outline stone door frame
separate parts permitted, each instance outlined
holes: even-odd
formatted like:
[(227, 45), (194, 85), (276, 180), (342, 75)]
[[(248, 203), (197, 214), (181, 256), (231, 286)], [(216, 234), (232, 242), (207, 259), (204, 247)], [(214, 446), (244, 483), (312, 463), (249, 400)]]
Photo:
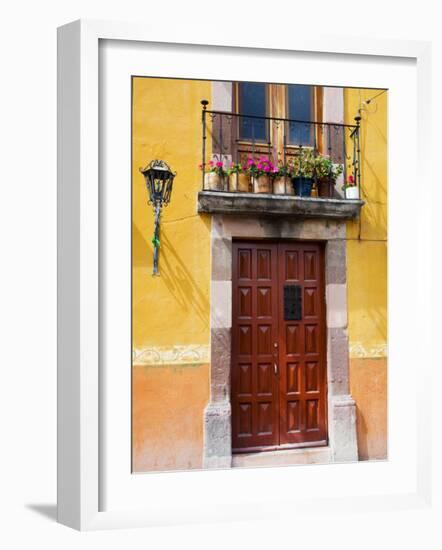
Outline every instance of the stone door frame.
[(232, 242), (233, 238), (250, 239), (289, 239), (301, 241), (315, 240), (325, 242), (325, 267), (327, 362), (328, 438), (332, 462), (358, 461), (356, 427), (356, 407), (349, 391), (349, 350), (347, 328), (346, 231), (345, 221), (313, 219), (298, 220), (273, 218), (244, 217), (228, 215), (213, 215), (211, 231), (211, 307), (210, 311), (211, 335), (210, 400), (204, 412), (204, 438), (203, 467), (208, 468), (230, 468), (232, 464), (230, 384), (231, 360), (232, 288)]

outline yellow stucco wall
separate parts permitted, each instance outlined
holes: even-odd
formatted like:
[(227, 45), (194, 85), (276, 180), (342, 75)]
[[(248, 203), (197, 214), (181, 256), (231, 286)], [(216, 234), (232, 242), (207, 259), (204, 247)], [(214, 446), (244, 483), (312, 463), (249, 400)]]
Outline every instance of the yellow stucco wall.
[(361, 108), (361, 188), (362, 198), (365, 202), (359, 220), (347, 224), (347, 264), (350, 360), (350, 388), (357, 405), (359, 455), (361, 459), (377, 459), (386, 458), (387, 452), (387, 110), (388, 92), (381, 94), (367, 105), (365, 101), (377, 95), (380, 90), (364, 89), (345, 89), (345, 120), (350, 123)]
[[(132, 168), (133, 202), (133, 346), (137, 349), (153, 346), (209, 344), (209, 294), (210, 264), (200, 258), (210, 258), (210, 217), (196, 215), (196, 199), (201, 180), (198, 165), (201, 161), (201, 146), (200, 101), (202, 97), (210, 97), (210, 83), (206, 82), (167, 79), (133, 78), (133, 164)], [(159, 277), (152, 277), (153, 246), (151, 240), (153, 233), (153, 210), (147, 203), (147, 194), (143, 176), (138, 170), (151, 160), (156, 158), (165, 160), (177, 174), (170, 205), (163, 209), (160, 240)]]
[[(201, 161), (201, 148), (200, 99), (211, 99), (211, 86), (209, 82), (167, 79), (133, 78), (132, 190), (133, 318), (133, 465), (134, 471), (201, 467), (203, 411), (209, 397), (209, 373), (207, 365), (209, 353), (210, 326), (209, 315), (210, 270), (210, 217), (196, 215), (197, 192), (201, 181), (198, 165)], [(138, 170), (153, 159), (164, 159), (177, 173), (170, 205), (163, 209), (161, 224), (159, 266), (160, 277), (152, 277), (153, 249), (153, 212), (147, 201), (147, 193), (143, 176)], [(186, 450), (176, 454), (176, 448), (170, 442), (179, 436)]]

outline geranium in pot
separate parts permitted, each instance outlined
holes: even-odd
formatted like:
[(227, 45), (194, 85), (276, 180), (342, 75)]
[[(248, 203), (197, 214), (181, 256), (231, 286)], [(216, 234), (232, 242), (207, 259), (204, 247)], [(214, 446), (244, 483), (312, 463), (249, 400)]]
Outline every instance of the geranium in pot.
[(292, 183), (291, 185), (291, 172), (289, 166), (279, 162), (277, 167), (274, 167), (273, 174), (273, 194), (294, 194)]
[(293, 169), (292, 178), (295, 194), (302, 197), (307, 197), (311, 196), (315, 166), (315, 159), (312, 150), (308, 149), (301, 149), (293, 161)]
[[(204, 178), (204, 190), (217, 191), (222, 191), (225, 189), (226, 173), (224, 169), (222, 161), (209, 161), (207, 170), (205, 171)], [(202, 164), (198, 165), (202, 171), (204, 168)]]
[(343, 166), (340, 164), (334, 164), (329, 157), (319, 154), (315, 158), (315, 173), (318, 196), (321, 198), (329, 198), (333, 196), (333, 190), (338, 177), (343, 171)]
[(239, 163), (234, 163), (227, 169), (228, 183), (228, 187), (229, 191), (236, 192), (250, 192), (250, 176), (247, 172), (247, 166), (244, 166)]
[(272, 186), (271, 175), (274, 170), (274, 166), (270, 159), (266, 156), (261, 156), (257, 162), (250, 156), (247, 162), (247, 168), (252, 180), (253, 190), (256, 193), (272, 193)]
[(353, 175), (349, 175), (347, 181), (344, 185), (343, 188), (345, 192), (345, 195), (346, 199), (352, 199), (356, 200), (360, 198), (359, 193), (359, 189)]

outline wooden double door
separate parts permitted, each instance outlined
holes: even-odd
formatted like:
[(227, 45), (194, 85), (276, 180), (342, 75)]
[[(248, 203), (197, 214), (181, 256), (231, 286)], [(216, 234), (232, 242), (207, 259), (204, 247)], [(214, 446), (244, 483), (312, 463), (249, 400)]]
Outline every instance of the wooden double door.
[(232, 300), (232, 452), (247, 452), (306, 446), (327, 444), (326, 363), (324, 274), (324, 252), (321, 243), (299, 242), (233, 241)]

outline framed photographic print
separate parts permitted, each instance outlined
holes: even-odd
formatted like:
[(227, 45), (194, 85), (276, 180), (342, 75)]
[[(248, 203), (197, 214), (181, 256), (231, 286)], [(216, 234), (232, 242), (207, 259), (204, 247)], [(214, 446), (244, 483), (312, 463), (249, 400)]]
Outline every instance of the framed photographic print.
[[(417, 381), (414, 369), (426, 340), (427, 322), (421, 312), (430, 299), (428, 287), (419, 283), (428, 260), (418, 241), (428, 236), (426, 202), (416, 200), (415, 171), (426, 119), (425, 80), (429, 75), (426, 44), (323, 39), (316, 42), (278, 37), (270, 49), (251, 42), (193, 44), (184, 38), (168, 44), (138, 26), (76, 21), (59, 29), (59, 522), (81, 529), (262, 517), (264, 505), (273, 503), (265, 517), (307, 513), (333, 505), (369, 507), (423, 506), (428, 496), (430, 474), (425, 465), (428, 436), (423, 420), (429, 409), (423, 393), (426, 365), (421, 363), (422, 378)], [(401, 341), (420, 342), (404, 350)], [(408, 114), (405, 133), (403, 123), (404, 107)]]

